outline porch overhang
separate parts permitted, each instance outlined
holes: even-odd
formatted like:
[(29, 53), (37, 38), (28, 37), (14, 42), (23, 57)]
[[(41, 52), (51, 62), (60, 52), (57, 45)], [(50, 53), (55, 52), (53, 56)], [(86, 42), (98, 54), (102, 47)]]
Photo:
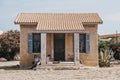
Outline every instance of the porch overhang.
[(57, 22), (47, 22), (47, 24), (43, 22), (39, 22), (37, 25), (36, 30), (40, 32), (53, 33), (76, 33), (74, 32), (82, 33), (86, 33), (85, 29), (84, 28), (82, 23), (80, 21), (79, 23), (73, 22), (69, 23), (64, 21), (59, 22), (55, 21)]

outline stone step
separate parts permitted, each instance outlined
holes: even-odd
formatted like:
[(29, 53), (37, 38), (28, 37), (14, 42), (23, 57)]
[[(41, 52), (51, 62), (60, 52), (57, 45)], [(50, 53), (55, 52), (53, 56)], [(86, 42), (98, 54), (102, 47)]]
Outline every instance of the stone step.
[(47, 64), (47, 66), (75, 66), (75, 64)]
[(51, 70), (77, 70), (81, 67), (85, 67), (81, 64), (79, 65), (69, 65), (71, 64), (67, 65), (55, 64), (51, 65), (43, 65), (37, 66), (37, 69), (49, 70), (53, 69)]

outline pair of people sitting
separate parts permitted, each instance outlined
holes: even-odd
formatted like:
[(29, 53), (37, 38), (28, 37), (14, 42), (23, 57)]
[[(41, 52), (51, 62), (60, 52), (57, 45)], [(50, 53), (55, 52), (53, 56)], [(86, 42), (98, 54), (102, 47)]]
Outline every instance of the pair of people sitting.
[(36, 55), (34, 55), (34, 60), (33, 60), (31, 69), (36, 69), (36, 68), (39, 63), (40, 66), (41, 62), (41, 59)]

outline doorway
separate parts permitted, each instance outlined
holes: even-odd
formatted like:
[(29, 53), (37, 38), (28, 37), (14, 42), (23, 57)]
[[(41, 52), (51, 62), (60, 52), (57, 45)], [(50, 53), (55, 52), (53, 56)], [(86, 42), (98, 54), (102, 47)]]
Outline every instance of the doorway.
[(55, 33), (54, 36), (54, 61), (65, 61), (65, 33)]

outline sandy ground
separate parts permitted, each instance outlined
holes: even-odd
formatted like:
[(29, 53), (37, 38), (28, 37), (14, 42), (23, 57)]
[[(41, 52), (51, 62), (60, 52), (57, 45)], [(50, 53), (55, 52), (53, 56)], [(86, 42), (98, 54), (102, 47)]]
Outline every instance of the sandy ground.
[[(120, 80), (120, 68), (118, 65), (117, 67), (105, 68), (86, 67), (81, 68), (78, 70), (41, 70), (39, 69), (35, 71), (33, 70), (20, 70), (13, 66), (11, 65), (16, 65), (20, 63), (17, 61), (11, 61), (9, 62), (0, 62), (0, 80)], [(11, 66), (13, 67), (10, 67)]]

